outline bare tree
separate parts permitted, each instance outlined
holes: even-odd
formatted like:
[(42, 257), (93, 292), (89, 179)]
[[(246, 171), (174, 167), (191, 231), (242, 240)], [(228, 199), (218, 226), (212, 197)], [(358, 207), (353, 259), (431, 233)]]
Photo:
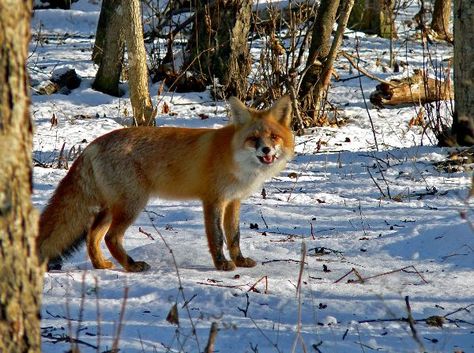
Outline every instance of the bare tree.
[[(315, 120), (320, 112), (322, 103), (328, 90), (335, 60), (340, 46), (342, 42), (342, 38), (355, 0), (344, 0), (342, 3), (337, 30), (330, 46), (329, 47), (331, 30), (335, 20), (337, 9), (340, 1), (321, 0), (320, 6), (313, 30), (313, 37), (310, 49), (310, 53), (306, 65), (306, 73), (303, 79), (299, 94), (302, 105), (302, 110), (307, 114), (310, 119), (309, 125), (316, 125)], [(314, 36), (321, 37), (315, 39)]]
[(470, 1), (454, 0), (454, 38), (455, 42), (454, 51), (454, 77), (455, 97), (456, 103), (452, 129), (452, 133), (459, 145), (468, 146), (474, 145), (474, 31), (472, 30), (474, 27), (474, 2)]
[(32, 174), (31, 154), (32, 146), (32, 122), (30, 116), (26, 64), (30, 34), (30, 22), (32, 6), (32, 1), (0, 1), (0, 41), (1, 45), (0, 68), (0, 233), (0, 352), (14, 353), (19, 352), (40, 352), (40, 310), (42, 287), (42, 268), (39, 264), (35, 244), (35, 238), (37, 234), (37, 213), (31, 204)]
[(125, 46), (125, 40), (122, 10), (120, 6), (122, 0), (103, 0), (96, 33), (96, 38), (93, 50), (92, 58), (99, 68), (92, 86), (97, 90), (115, 96), (122, 96), (119, 88), (120, 76), (122, 71)]
[(435, 0), (434, 8), (432, 17), (431, 28), (433, 32), (435, 32), (436, 36), (442, 39), (450, 41), (452, 38), (449, 28), (449, 19), (450, 19), (452, 0)]
[(378, 35), (383, 38), (395, 38), (397, 35), (393, 16), (395, 0), (356, 0), (348, 23), (348, 27), (353, 29), (362, 31), (366, 33)]
[(330, 51), (332, 29), (336, 19), (336, 15), (339, 5), (339, 0), (334, 1), (328, 0), (321, 0), (317, 15), (312, 29), (311, 43), (299, 94), (301, 105), (301, 110), (305, 112), (313, 122), (320, 109), (322, 83), (321, 76), (324, 61), (325, 62)]
[(125, 34), (128, 57), (128, 73), (130, 96), (135, 122), (138, 125), (154, 125), (154, 119), (156, 115), (156, 111), (152, 104), (148, 86), (149, 80), (148, 70), (146, 58), (147, 58), (144, 42), (140, 6), (140, 0), (122, 0), (122, 5), (124, 9), (124, 17), (123, 21), (125, 28)]
[(192, 35), (188, 44), (187, 57), (185, 67), (190, 67), (192, 71), (199, 74), (207, 84), (212, 84), (216, 78), (223, 87), (227, 96), (232, 95), (242, 98), (246, 97), (247, 84), (247, 78), (250, 72), (250, 58), (247, 40), (252, 12), (252, 0), (217, 0), (204, 3), (198, 1)]
[(119, 81), (123, 63), (124, 45), (126, 43), (128, 58), (128, 77), (131, 103), (135, 125), (154, 125), (154, 119), (157, 111), (153, 107), (149, 91), (149, 78), (146, 52), (144, 42), (140, 6), (140, 0), (103, 0), (93, 55), (93, 60), (98, 63), (99, 67), (93, 86), (97, 90), (117, 96), (121, 94), (119, 87)]

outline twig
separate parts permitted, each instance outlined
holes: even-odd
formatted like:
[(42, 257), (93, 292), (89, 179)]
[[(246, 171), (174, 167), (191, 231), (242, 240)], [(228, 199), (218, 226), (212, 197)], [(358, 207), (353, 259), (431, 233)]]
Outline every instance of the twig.
[(354, 273), (358, 278), (360, 283), (363, 283), (364, 281), (364, 280), (357, 270), (354, 268), (353, 267), (350, 271), (334, 282), (334, 283), (338, 283), (348, 276), (352, 273)]
[[(81, 292), (81, 299), (79, 307), (79, 313), (78, 322), (75, 335), (78, 340), (81, 329), (81, 325), (83, 321), (84, 314), (84, 310), (86, 291), (86, 283), (85, 279), (87, 272), (88, 271), (84, 271), (82, 275)], [(78, 351), (77, 347), (75, 347)]]
[(99, 287), (98, 278), (94, 277), (95, 288), (96, 304), (97, 324), (97, 353), (99, 353), (99, 348), (101, 344), (101, 334), (102, 336), (101, 329), (101, 317), (100, 306)]
[(275, 343), (271, 341), (271, 340), (260, 327), (256, 324), (255, 320), (253, 320), (250, 316), (249, 318), (252, 322), (263, 337), (275, 348), (277, 352), (282, 353), (278, 347), (279, 346)]
[(263, 231), (259, 233), (263, 234), (261, 235), (269, 234), (284, 235), (292, 237), (304, 238), (306, 236), (304, 235), (299, 234), (291, 233), (276, 231)]
[(370, 177), (376, 186), (377, 187), (384, 198), (386, 197), (385, 193), (383, 191), (380, 186), (374, 178), (371, 172), (370, 173), (370, 169), (367, 165), (366, 168), (366, 169)]
[(250, 292), (251, 291), (260, 293), (259, 292), (256, 288), (256, 285), (262, 281), (266, 282), (265, 283), (265, 287), (264, 294), (267, 294), (268, 292), (268, 276), (263, 276), (250, 287), (247, 291), (248, 292)]
[[(409, 322), (409, 318), (407, 317), (401, 317), (401, 318), (379, 319), (373, 319), (359, 320), (356, 322), (361, 323), (373, 323), (396, 322)], [(461, 311), (466, 310), (470, 313), (468, 309), (469, 307), (474, 306), (474, 304), (469, 304), (469, 305), (465, 307), (459, 308), (443, 316), (435, 316), (437, 317), (446, 319), (449, 322), (454, 323), (459, 322), (466, 323), (472, 325), (474, 325), (474, 324), (463, 320), (450, 319), (447, 317)], [(413, 323), (422, 322), (428, 323), (428, 321), (434, 316), (432, 316), (420, 319), (416, 319), (412, 318), (413, 322)]]
[(269, 228), (267, 223), (265, 219), (261, 210), (260, 209), (260, 214), (261, 218), (265, 225), (266, 229), (267, 229)]
[(196, 282), (197, 284), (211, 286), (224, 288), (235, 289), (243, 289), (241, 288), (245, 286), (248, 284), (236, 285), (227, 285), (215, 283), (197, 282)]
[[(300, 260), (288, 259), (273, 259), (275, 260), (271, 260), (263, 261), (262, 264), (263, 265), (270, 263), (277, 262), (291, 262), (298, 263), (302, 262)], [(305, 264), (307, 264), (306, 262)]]
[(144, 231), (140, 226), (138, 229), (140, 233), (145, 234), (149, 239), (154, 240), (156, 239), (151, 235), (151, 233)]
[(444, 315), (444, 318), (448, 318), (447, 317), (457, 313), (461, 311), (468, 311), (466, 312), (471, 313), (468, 309), (473, 306), (474, 306), (474, 303), (461, 308), (459, 308), (449, 313)]
[(215, 322), (214, 321), (211, 325), (208, 342), (206, 347), (205, 348), (204, 352), (207, 353), (213, 353), (214, 351), (214, 346), (218, 330), (218, 324)]
[[(73, 338), (67, 335), (62, 335), (64, 334), (58, 335), (53, 335), (50, 333), (46, 334), (41, 334), (41, 337), (51, 340), (50, 342), (54, 344), (62, 342), (66, 342), (76, 344), (81, 344), (90, 348), (97, 349), (95, 350), (99, 349), (99, 347), (91, 344), (82, 340)], [(74, 346), (76, 347), (72, 350), (74, 353), (74, 349), (78, 350), (77, 346)]]
[[(392, 87), (396, 87), (399, 85), (392, 82), (384, 80), (370, 73), (364, 69), (359, 66), (355, 61), (354, 63), (354, 58), (348, 53), (345, 51), (340, 51), (339, 54), (340, 54), (347, 59), (352, 66), (363, 75), (371, 79), (388, 85)], [(360, 78), (360, 76), (357, 76), (346, 79), (340, 80), (340, 81), (358, 78)]]
[[(405, 270), (410, 269), (410, 268), (414, 270), (416, 274), (420, 277), (425, 284), (429, 283), (416, 268), (412, 265), (401, 268), (385, 272), (371, 276), (367, 277), (362, 277), (358, 271), (354, 268), (353, 268), (347, 273), (333, 283), (337, 283), (352, 273), (354, 273), (358, 278), (357, 282), (362, 283), (370, 279), (388, 275), (399, 272), (408, 272)], [(353, 283), (357, 281), (351, 281), (348, 283)]]
[[(176, 273), (176, 276), (178, 280), (178, 286), (179, 284), (178, 290), (184, 302), (186, 302), (186, 297), (184, 294), (183, 282), (181, 280), (181, 276), (179, 271), (178, 264), (174, 255), (173, 250), (156, 226), (151, 217), (149, 212), (147, 212), (148, 218), (153, 228), (158, 235), (165, 246), (168, 250), (171, 256)], [(196, 341), (197, 348), (199, 353), (201, 350), (198, 337), (196, 333), (196, 325), (195, 325), (188, 306), (186, 305), (185, 307), (188, 318), (191, 325), (192, 333)]]
[(306, 255), (306, 244), (303, 240), (301, 247), (301, 254), (300, 265), (297, 284), (296, 289), (296, 294), (298, 301), (298, 320), (296, 336), (294, 342), (293, 341), (292, 353), (296, 351), (297, 342), (300, 341), (302, 346), (303, 352), (306, 352), (306, 347), (303, 338), (301, 334), (302, 320), (302, 306), (301, 299), (302, 301), (301, 290), (302, 278), (304, 270), (305, 259)]
[[(390, 191), (390, 188), (388, 183), (386, 179), (379, 161), (376, 159), (375, 161), (378, 167), (378, 169), (383, 180), (386, 186), (387, 190), (387, 194), (390, 200), (391, 199), (392, 199)], [(375, 134), (374, 137), (375, 139)]]
[(124, 290), (122, 306), (120, 311), (119, 322), (118, 320), (117, 330), (115, 334), (115, 338), (112, 347), (112, 352), (118, 352), (119, 350), (119, 346), (120, 336), (122, 331), (125, 313), (125, 310), (128, 297), (129, 288), (125, 286)]
[(248, 293), (245, 293), (246, 299), (246, 305), (245, 309), (243, 309), (239, 307), (237, 307), (238, 310), (242, 312), (243, 312), (245, 318), (246, 316), (247, 318), (248, 313), (248, 309), (250, 304), (249, 300), (249, 296)]
[(185, 302), (182, 306), (182, 308), (184, 308), (188, 305), (189, 305), (190, 302), (196, 297), (197, 297), (197, 294), (194, 294), (189, 300), (185, 301)]
[(413, 318), (411, 308), (409, 301), (409, 296), (405, 296), (405, 301), (408, 315), (407, 320), (408, 321), (413, 338), (417, 343), (419, 347), (420, 352), (425, 352), (425, 350), (423, 344), (420, 339), (417, 333), (415, 326), (415, 321)]
[(391, 274), (398, 272), (407, 272), (406, 270), (410, 268), (414, 270), (416, 274), (420, 277), (425, 284), (427, 284), (429, 283), (413, 265), (411, 265), (402, 268), (390, 271), (375, 275), (367, 277), (364, 278), (364, 280), (372, 279), (374, 278), (383, 276)]
[[(372, 130), (375, 144), (376, 150), (379, 151), (375, 128), (372, 117), (370, 113), (364, 93), (362, 82), (361, 78), (359, 76), (359, 86), (361, 90), (361, 93), (366, 110), (366, 111), (368, 115)], [(358, 60), (356, 64), (358, 69), (360, 59), (359, 50), (359, 42), (357, 37), (357, 42), (356, 49)]]

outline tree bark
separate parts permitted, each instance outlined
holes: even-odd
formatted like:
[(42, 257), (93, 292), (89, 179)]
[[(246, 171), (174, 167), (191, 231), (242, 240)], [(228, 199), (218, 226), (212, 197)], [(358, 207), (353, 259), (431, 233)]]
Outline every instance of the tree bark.
[[(302, 87), (304, 87), (300, 93), (300, 98), (303, 104), (302, 111), (305, 111), (311, 121), (307, 124), (315, 127), (317, 118), (320, 112), (322, 103), (324, 99), (328, 89), (335, 59), (336, 59), (337, 53), (342, 42), (343, 36), (354, 2), (354, 0), (344, 0), (342, 4), (342, 8), (339, 16), (337, 30), (328, 53), (324, 58), (324, 62), (321, 63), (317, 73), (316, 79), (312, 78), (311, 77), (312, 83), (308, 78), (307, 81), (302, 83)], [(327, 21), (335, 17), (330, 17), (333, 13), (334, 9), (328, 7)], [(321, 11), (321, 7), (326, 6), (322, 0), (319, 11)], [(306, 65), (314, 65), (313, 63), (308, 61)], [(302, 128), (307, 126), (305, 126), (296, 128)], [(315, 21), (318, 22), (318, 17)]]
[(454, 51), (454, 76), (455, 98), (455, 109), (452, 128), (452, 132), (458, 144), (462, 146), (470, 146), (474, 145), (474, 30), (474, 2), (470, 1), (454, 0), (454, 38), (455, 42)]
[(95, 89), (101, 92), (115, 96), (123, 95), (119, 88), (120, 78), (122, 70), (125, 44), (123, 8), (121, 6), (121, 0), (103, 0), (98, 24), (92, 58), (99, 68), (92, 86)]
[(42, 266), (39, 265), (35, 243), (38, 214), (31, 204), (32, 176), (31, 152), (32, 148), (32, 123), (29, 110), (29, 87), (27, 83), (26, 61), (30, 36), (31, 1), (2, 1), (0, 5), (0, 168), (0, 335), (0, 351), (9, 353), (24, 352), (36, 353), (41, 351), (40, 332), (40, 309), (42, 289)]
[(140, 0), (122, 0), (122, 5), (124, 9), (124, 14), (123, 23), (125, 27), (125, 35), (128, 57), (128, 74), (131, 104), (136, 125), (154, 125), (154, 118), (156, 115), (156, 111), (153, 106), (150, 96), (149, 89), (148, 71), (146, 57), (147, 59), (143, 36), (143, 31), (141, 17), (140, 4)]
[(394, 4), (394, 0), (356, 0), (355, 4), (348, 23), (348, 27), (352, 29), (362, 31), (369, 34), (375, 34), (383, 38), (396, 38), (397, 36), (396, 30), (393, 17)]
[(320, 60), (326, 58), (329, 53), (331, 45), (330, 39), (340, 1), (338, 0), (334, 1), (322, 0), (319, 7), (315, 21), (313, 25), (311, 41), (307, 62), (307, 66), (314, 64), (316, 60)]
[(247, 44), (247, 38), (249, 31), (252, 12), (252, 0), (217, 0), (211, 4), (198, 5), (197, 14), (192, 33), (187, 50), (187, 56), (184, 67), (189, 68), (200, 76), (208, 84), (212, 84), (215, 78), (219, 79), (219, 84), (223, 85), (225, 96), (235, 95), (241, 99), (245, 98), (247, 89), (247, 78), (250, 72), (250, 56)]
[[(313, 25), (311, 41), (308, 58), (306, 64), (305, 73), (301, 85), (300, 92), (298, 93), (301, 104), (301, 109), (313, 122), (320, 109), (320, 105), (321, 101), (315, 97), (315, 91), (317, 86), (321, 79), (321, 73), (323, 68), (323, 64), (326, 60), (330, 50), (331, 44), (331, 37), (332, 29), (334, 25), (339, 4), (339, 0), (334, 1), (330, 0), (321, 0), (315, 21)], [(306, 126), (296, 126), (297, 130)]]
[(435, 0), (434, 8), (432, 17), (431, 28), (436, 34), (440, 39), (451, 40), (452, 36), (451, 36), (449, 28), (449, 21), (451, 12), (451, 8), (452, 0)]
[(443, 81), (429, 77), (423, 72), (419, 70), (415, 70), (414, 74), (407, 78), (401, 80), (395, 79), (390, 80), (389, 83), (382, 83), (376, 86), (376, 90), (370, 94), (370, 102), (378, 107), (404, 105), (419, 105), (441, 100), (448, 100), (454, 98), (451, 80)]

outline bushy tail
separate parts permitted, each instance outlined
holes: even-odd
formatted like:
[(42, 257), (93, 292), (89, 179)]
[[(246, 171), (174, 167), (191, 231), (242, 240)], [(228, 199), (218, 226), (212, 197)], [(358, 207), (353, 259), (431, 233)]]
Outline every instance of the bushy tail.
[(73, 164), (65, 177), (60, 183), (40, 216), (38, 244), (39, 254), (41, 261), (48, 261), (48, 269), (58, 269), (61, 265), (62, 259), (66, 258), (72, 254), (85, 240), (90, 226), (99, 209), (98, 193), (95, 189), (95, 182), (93, 176), (92, 168), (82, 154)]

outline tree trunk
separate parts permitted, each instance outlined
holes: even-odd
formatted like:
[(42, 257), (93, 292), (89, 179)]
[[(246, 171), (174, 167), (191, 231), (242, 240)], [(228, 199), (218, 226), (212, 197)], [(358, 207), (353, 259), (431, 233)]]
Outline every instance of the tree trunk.
[(474, 2), (470, 1), (454, 0), (454, 38), (455, 42), (454, 51), (454, 76), (455, 98), (455, 111), (453, 121), (452, 132), (455, 137), (458, 144), (464, 146), (470, 146), (474, 145), (474, 30)]
[(383, 38), (396, 38), (397, 36), (396, 30), (393, 17), (394, 4), (394, 0), (356, 0), (355, 4), (348, 23), (348, 27), (352, 29), (362, 31), (369, 34), (375, 34)]
[(32, 1), (2, 1), (0, 8), (0, 163), (0, 328), (0, 352), (14, 353), (19, 352), (41, 352), (40, 333), (40, 309), (42, 289), (42, 268), (39, 264), (35, 244), (35, 238), (37, 234), (37, 212), (31, 204), (32, 174), (31, 154), (32, 148), (32, 125), (29, 108), (29, 87), (27, 83), (26, 61), (30, 36), (30, 21), (32, 6)]
[[(315, 21), (313, 25), (312, 32), (311, 43), (304, 76), (302, 80), (299, 96), (302, 111), (314, 121), (320, 109), (320, 100), (314, 98), (315, 88), (322, 77), (320, 77), (323, 66), (323, 62), (325, 62), (329, 53), (331, 44), (331, 35), (335, 20), (339, 4), (339, 0), (334, 1), (330, 0), (321, 0)], [(297, 130), (306, 126), (296, 126)]]
[[(333, 66), (337, 53), (342, 42), (344, 32), (346, 28), (350, 13), (355, 0), (344, 0), (342, 4), (342, 8), (339, 16), (337, 30), (328, 53), (324, 58), (324, 61), (319, 66), (316, 79), (314, 77), (307, 81), (302, 83), (303, 90), (300, 94), (300, 99), (303, 105), (302, 108), (306, 113), (310, 119), (309, 125), (315, 126), (319, 114), (321, 109), (322, 103), (329, 87)], [(326, 16), (325, 21), (331, 20), (334, 9), (327, 7), (328, 11), (330, 10)], [(321, 1), (320, 9), (329, 4), (322, 4), (326, 1)], [(306, 66), (315, 64), (308, 61)], [(318, 23), (319, 12), (316, 21)], [(313, 32), (313, 34), (318, 34)]]
[(451, 12), (451, 8), (452, 0), (435, 0), (434, 8), (432, 17), (431, 28), (440, 39), (451, 40), (451, 36), (449, 28), (449, 21)]
[(309, 55), (307, 61), (307, 67), (314, 64), (316, 60), (320, 60), (326, 58), (329, 53), (331, 45), (330, 39), (340, 1), (338, 0), (334, 1), (322, 0), (318, 9), (317, 16), (313, 25), (310, 49), (309, 50)]
[(140, 0), (122, 0), (122, 5), (124, 8), (124, 14), (123, 23), (125, 27), (125, 35), (128, 57), (128, 75), (130, 94), (130, 98), (136, 125), (154, 125), (154, 119), (156, 112), (152, 104), (149, 91), (148, 69), (146, 60), (147, 59), (143, 36), (143, 31), (141, 17), (140, 4)]
[(122, 94), (119, 89), (120, 77), (122, 71), (123, 59), (125, 45), (123, 8), (121, 6), (121, 0), (103, 0), (98, 24), (92, 58), (99, 68), (92, 86), (96, 90), (115, 96), (121, 96)]
[(252, 12), (252, 0), (217, 0), (213, 3), (209, 2), (205, 5), (198, 5), (197, 14), (187, 52), (184, 68), (189, 68), (196, 73), (208, 84), (213, 84), (215, 77), (223, 87), (225, 96), (235, 95), (241, 99), (245, 98), (247, 89), (247, 78), (250, 72), (250, 56), (247, 44), (247, 38), (249, 31)]

